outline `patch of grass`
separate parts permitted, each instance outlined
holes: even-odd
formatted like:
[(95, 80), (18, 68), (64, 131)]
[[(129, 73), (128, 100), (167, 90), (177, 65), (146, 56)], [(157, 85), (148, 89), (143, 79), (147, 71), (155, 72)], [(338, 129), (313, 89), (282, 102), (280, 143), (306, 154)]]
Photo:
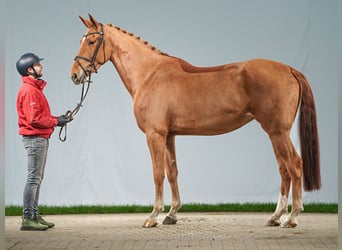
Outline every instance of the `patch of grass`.
[[(184, 204), (180, 211), (185, 212), (273, 212), (276, 208), (276, 203), (238, 203), (224, 204), (226, 203), (218, 204), (200, 204), (196, 203), (194, 204)], [(309, 204), (304, 204), (304, 212), (311, 213), (338, 213), (338, 203), (311, 203)], [(287, 209), (291, 210), (291, 204)]]
[[(41, 214), (47, 215), (76, 214), (99, 214), (122, 213), (150, 213), (154, 206), (128, 205), (102, 206), (97, 205), (63, 206), (46, 206), (42, 205), (40, 209)], [(189, 204), (183, 204), (179, 212), (273, 212), (276, 207), (276, 203), (230, 203), (212, 204), (193, 203)], [(305, 213), (338, 213), (338, 203), (312, 203), (310, 204), (304, 204)], [(5, 216), (20, 216), (22, 213), (22, 206), (6, 206), (5, 211)], [(165, 207), (165, 211), (169, 210), (171, 206), (167, 205)], [(289, 205), (289, 212), (291, 208)]]
[(304, 204), (304, 212), (313, 213), (338, 213), (338, 204), (336, 203), (312, 203), (310, 204)]
[[(103, 206), (97, 205), (88, 205), (66, 206), (47, 206), (43, 205), (39, 207), (40, 213), (45, 215), (50, 214), (60, 215), (61, 214), (96, 214), (117, 213), (143, 213), (152, 211), (152, 206), (128, 205)], [(5, 216), (14, 216), (22, 214), (22, 206), (6, 206), (5, 211)]]

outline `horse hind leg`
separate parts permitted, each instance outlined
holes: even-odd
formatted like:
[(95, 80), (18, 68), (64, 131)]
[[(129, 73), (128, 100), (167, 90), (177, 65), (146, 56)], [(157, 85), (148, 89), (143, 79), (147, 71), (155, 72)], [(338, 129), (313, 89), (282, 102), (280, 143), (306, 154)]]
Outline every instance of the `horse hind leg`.
[(176, 214), (181, 207), (180, 195), (179, 194), (178, 183), (177, 179), (178, 175), (178, 171), (177, 167), (175, 149), (175, 136), (169, 136), (166, 143), (165, 160), (165, 170), (170, 185), (172, 198), (172, 202), (170, 210), (167, 215), (163, 221), (164, 226), (165, 225), (169, 225), (176, 224), (177, 221)]
[(280, 219), (282, 215), (288, 212), (288, 197), (291, 183), (291, 179), (288, 174), (285, 166), (279, 166), (279, 170), (281, 177), (281, 184), (279, 196), (276, 209), (269, 221), (267, 222), (267, 226), (279, 226), (282, 224), (281, 223)]
[(287, 210), (287, 205), (289, 190), (292, 182), (292, 207), (291, 212), (287, 219), (283, 222), (282, 227), (297, 227), (297, 217), (303, 209), (302, 198), (302, 161), (295, 149), (290, 139), (289, 132), (283, 133), (270, 136), (276, 157), (279, 165), (279, 169), (281, 177), (281, 183), (280, 194), (276, 210), (269, 221), (268, 221), (267, 225), (272, 226), (280, 226), (280, 218)]

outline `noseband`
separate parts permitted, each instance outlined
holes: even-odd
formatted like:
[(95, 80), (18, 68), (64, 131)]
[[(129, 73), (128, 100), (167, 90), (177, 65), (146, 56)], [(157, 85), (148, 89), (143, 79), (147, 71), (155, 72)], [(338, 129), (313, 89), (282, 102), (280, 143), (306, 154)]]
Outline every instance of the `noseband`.
[[(74, 59), (82, 69), (87, 76), (89, 76), (91, 72), (89, 69), (86, 68), (90, 67), (95, 71), (93, 72), (97, 73), (97, 70), (95, 64), (94, 64), (100, 47), (103, 42), (104, 44), (103, 38), (104, 34), (103, 30), (103, 26), (102, 23), (100, 23), (101, 27), (101, 31), (99, 32), (91, 32), (87, 34), (86, 34), (82, 37), (85, 38), (89, 36), (90, 35), (97, 34), (101, 36), (98, 38), (96, 47), (93, 55), (91, 59), (81, 56), (76, 56)], [(89, 66), (88, 64), (87, 67), (83, 67), (81, 63), (80, 64), (80, 60), (83, 60), (89, 62)], [(105, 50), (103, 45), (104, 61), (105, 63)]]

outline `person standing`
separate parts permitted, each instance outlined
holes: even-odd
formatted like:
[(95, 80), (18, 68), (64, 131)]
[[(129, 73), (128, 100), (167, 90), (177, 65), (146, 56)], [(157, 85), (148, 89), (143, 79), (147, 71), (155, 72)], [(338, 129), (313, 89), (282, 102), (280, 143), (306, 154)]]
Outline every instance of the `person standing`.
[(50, 109), (48, 101), (43, 92), (47, 82), (41, 79), (43, 67), (41, 63), (43, 59), (32, 53), (26, 53), (20, 57), (16, 63), (16, 67), (19, 73), (22, 77), (22, 84), (18, 92), (16, 105), (18, 118), (19, 133), (22, 137), (24, 146), (27, 152), (28, 166), (28, 171), (26, 183), (23, 196), (23, 212), (21, 230), (45, 230), (54, 227), (54, 223), (44, 220), (39, 213), (38, 205), (41, 183), (44, 176), (44, 171), (46, 163), (49, 144), (49, 139), (56, 126), (63, 126), (71, 120), (66, 115), (56, 116), (51, 115)]

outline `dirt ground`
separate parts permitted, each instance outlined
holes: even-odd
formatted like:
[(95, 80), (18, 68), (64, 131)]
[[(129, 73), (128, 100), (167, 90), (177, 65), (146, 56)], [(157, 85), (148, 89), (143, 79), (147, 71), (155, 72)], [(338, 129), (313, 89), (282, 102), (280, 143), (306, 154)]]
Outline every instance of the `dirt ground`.
[[(68, 215), (47, 216), (45, 219), (56, 223), (56, 227), (42, 232), (20, 231), (21, 218), (17, 216), (13, 217), (6, 217), (5, 224), (5, 241), (6, 249), (116, 249), (120, 250), (131, 249), (147, 250), (154, 249), (230, 249), (238, 250), (243, 249), (249, 250), (254, 249), (338, 249), (338, 214), (316, 214), (304, 213), (299, 216), (298, 221), (299, 225), (295, 228), (266, 227), (265, 224), (271, 214), (259, 213), (179, 213), (177, 225), (164, 225), (160, 224), (156, 227), (147, 229), (141, 226), (148, 214), (112, 214)], [(161, 224), (164, 214), (161, 214), (158, 219)]]

